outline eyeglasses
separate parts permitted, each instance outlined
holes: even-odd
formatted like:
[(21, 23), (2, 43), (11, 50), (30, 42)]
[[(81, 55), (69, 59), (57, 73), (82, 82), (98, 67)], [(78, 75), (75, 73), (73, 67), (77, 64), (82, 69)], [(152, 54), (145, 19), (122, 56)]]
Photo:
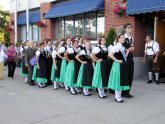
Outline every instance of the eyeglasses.
[(132, 27), (127, 27), (128, 29), (132, 29)]

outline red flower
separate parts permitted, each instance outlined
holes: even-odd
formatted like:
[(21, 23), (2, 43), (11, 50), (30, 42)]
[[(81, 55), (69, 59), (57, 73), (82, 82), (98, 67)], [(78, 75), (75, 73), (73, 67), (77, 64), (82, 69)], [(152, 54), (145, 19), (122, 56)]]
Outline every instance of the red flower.
[(10, 32), (11, 30), (12, 32), (12, 28), (10, 27), (6, 27), (6, 31)]

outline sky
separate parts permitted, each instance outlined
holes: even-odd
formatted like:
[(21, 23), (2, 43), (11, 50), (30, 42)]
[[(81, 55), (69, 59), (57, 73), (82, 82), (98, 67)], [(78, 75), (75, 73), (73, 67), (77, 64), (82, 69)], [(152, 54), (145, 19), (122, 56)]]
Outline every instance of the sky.
[(3, 6), (3, 10), (10, 10), (10, 0), (0, 0), (0, 7), (2, 5)]

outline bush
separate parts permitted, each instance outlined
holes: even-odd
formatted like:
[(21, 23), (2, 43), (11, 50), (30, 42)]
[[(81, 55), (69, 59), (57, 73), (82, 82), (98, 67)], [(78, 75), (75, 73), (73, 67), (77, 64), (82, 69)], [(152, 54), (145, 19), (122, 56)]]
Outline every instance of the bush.
[(106, 37), (107, 42), (107, 46), (111, 45), (115, 40), (116, 34), (116, 33), (114, 29), (115, 28), (110, 28), (110, 30), (109, 30), (107, 38)]

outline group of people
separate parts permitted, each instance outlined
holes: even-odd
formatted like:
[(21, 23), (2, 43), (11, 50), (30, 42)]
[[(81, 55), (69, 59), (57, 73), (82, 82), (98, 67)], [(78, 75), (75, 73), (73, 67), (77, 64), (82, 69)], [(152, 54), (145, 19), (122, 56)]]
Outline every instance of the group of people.
[(46, 39), (38, 44), (34, 44), (32, 40), (24, 42), (22, 46), (23, 49), (21, 53), (23, 57), (22, 66), (22, 74), (25, 78), (25, 82), (33, 86), (37, 81), (38, 87), (43, 88), (49, 85), (53, 82), (54, 86), (54, 90), (56, 90), (60, 87), (64, 88), (72, 94), (74, 95), (78, 94), (82, 91), (85, 96), (91, 96), (90, 89), (96, 88), (98, 92), (98, 96), (101, 98), (106, 98), (105, 89), (111, 89), (111, 92), (115, 92), (115, 101), (120, 103), (124, 101), (121, 97), (130, 98), (134, 97), (130, 93), (130, 89), (132, 85), (134, 68), (133, 55), (134, 50), (132, 32), (132, 28), (131, 24), (127, 24), (124, 26), (126, 33), (124, 34), (119, 34), (116, 38), (114, 43), (108, 47), (106, 45), (106, 38), (104, 37), (99, 38), (98, 43), (95, 47), (92, 47), (90, 42), (85, 38), (77, 38), (72, 41), (68, 37), (65, 42), (59, 41), (53, 43), (50, 39)]
[[(46, 39), (42, 42), (35, 44), (33, 40), (26, 41), (22, 44), (21, 53), (20, 51), (22, 61), (21, 66), (21, 74), (25, 79), (25, 83), (27, 83), (31, 86), (33, 86), (37, 83), (38, 87), (43, 88), (53, 83), (54, 89), (55, 91), (59, 88), (65, 88), (66, 91), (70, 91), (71, 94), (74, 95), (81, 93), (81, 89), (85, 96), (91, 96), (90, 89), (96, 88), (98, 92), (98, 96), (101, 98), (106, 98), (105, 89), (110, 89), (110, 93), (115, 93), (115, 101), (121, 103), (124, 101), (123, 98), (130, 98), (134, 97), (129, 93), (132, 86), (134, 71), (134, 63), (133, 59), (134, 45), (134, 40), (132, 36), (132, 26), (128, 23), (123, 26), (125, 30), (125, 34), (119, 34), (113, 44), (107, 47), (106, 44), (106, 38), (102, 37), (98, 39), (98, 45), (93, 47), (89, 41), (85, 38), (77, 38), (72, 41), (69, 37), (64, 41), (58, 41), (54, 42), (49, 39)], [(157, 61), (159, 50), (159, 46), (157, 42), (152, 40), (152, 36), (148, 35), (146, 37), (145, 53), (144, 57), (143, 62), (147, 61), (148, 65), (149, 80), (148, 83), (152, 83), (152, 70), (155, 69), (156, 83), (159, 84), (159, 69), (157, 65)], [(14, 44), (11, 43), (6, 53), (7, 57), (9, 71), (8, 76), (14, 78), (15, 60), (16, 56), (19, 57), (15, 49), (14, 51)], [(0, 55), (5, 57), (5, 54), (0, 54)], [(2, 49), (0, 52), (2, 53)], [(1, 64), (0, 67), (1, 70)]]

